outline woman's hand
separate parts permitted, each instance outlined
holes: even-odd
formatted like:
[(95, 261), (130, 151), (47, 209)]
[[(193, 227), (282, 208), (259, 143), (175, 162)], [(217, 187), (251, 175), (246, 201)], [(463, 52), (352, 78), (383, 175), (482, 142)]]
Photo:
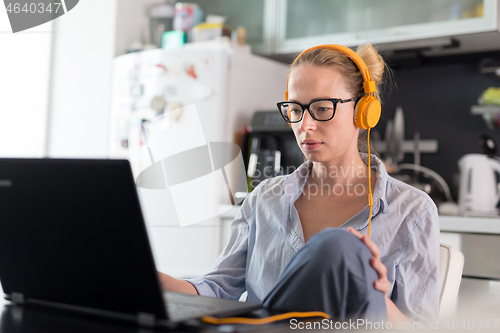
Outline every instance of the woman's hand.
[(376, 244), (368, 237), (366, 235), (362, 235), (356, 230), (352, 228), (348, 228), (348, 231), (358, 237), (369, 249), (373, 256), (374, 257), (370, 260), (372, 267), (376, 270), (379, 279), (374, 283), (374, 288), (384, 293), (387, 298), (390, 291), (391, 285), (387, 277), (387, 269), (385, 265), (381, 262), (380, 257), (380, 251)]
[(391, 285), (387, 277), (387, 269), (385, 265), (381, 262), (380, 257), (380, 251), (378, 247), (370, 238), (365, 235), (361, 235), (358, 231), (352, 228), (348, 228), (348, 231), (358, 237), (369, 249), (373, 256), (371, 260), (371, 265), (376, 271), (378, 275), (379, 279), (374, 282), (374, 288), (379, 291), (383, 292), (385, 300), (387, 312), (387, 318), (391, 323), (405, 322), (410, 321), (396, 306), (388, 297)]
[(158, 271), (157, 272), (159, 280), (162, 290), (190, 294), (194, 295), (198, 295), (197, 289), (193, 286), (190, 282), (174, 278), (168, 275)]

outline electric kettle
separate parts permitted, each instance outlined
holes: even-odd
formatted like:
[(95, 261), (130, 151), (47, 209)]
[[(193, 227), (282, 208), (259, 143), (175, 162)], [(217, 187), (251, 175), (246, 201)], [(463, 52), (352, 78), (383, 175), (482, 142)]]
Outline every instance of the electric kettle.
[(496, 177), (495, 173), (500, 174), (500, 161), (495, 158), (480, 154), (467, 154), (460, 158), (458, 162), (460, 173), (460, 181), (458, 201), (460, 213), (464, 215), (498, 215), (497, 205), (500, 199), (500, 190), (498, 186), (498, 180), (500, 177)]

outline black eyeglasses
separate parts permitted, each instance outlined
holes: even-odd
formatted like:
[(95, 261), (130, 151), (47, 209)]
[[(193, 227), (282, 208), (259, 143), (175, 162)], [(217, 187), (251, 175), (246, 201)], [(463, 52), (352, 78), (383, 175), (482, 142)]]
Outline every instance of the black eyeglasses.
[(290, 123), (295, 123), (300, 122), (303, 118), (304, 110), (307, 109), (312, 118), (318, 121), (329, 121), (334, 117), (336, 109), (337, 103), (357, 102), (361, 98), (353, 98), (344, 100), (335, 98), (331, 99), (321, 99), (313, 101), (306, 105), (295, 102), (280, 102), (276, 104), (284, 120)]

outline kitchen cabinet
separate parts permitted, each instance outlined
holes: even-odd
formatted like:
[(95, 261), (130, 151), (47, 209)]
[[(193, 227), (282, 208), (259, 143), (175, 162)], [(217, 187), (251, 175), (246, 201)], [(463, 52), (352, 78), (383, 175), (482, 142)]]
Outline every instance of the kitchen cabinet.
[(353, 47), (367, 43), (378, 45), (381, 51), (389, 52), (407, 50), (424, 50), (423, 54), (428, 56), (470, 52), (495, 50), (500, 49), (500, 37), (498, 20), (499, 0), (318, 0), (192, 0), (204, 10), (205, 15), (212, 14), (228, 17), (226, 23), (235, 28), (241, 25), (247, 29), (247, 41), (251, 46), (254, 53), (274, 57), (288, 63), (294, 55), (313, 45), (335, 43)]
[(465, 258), (463, 276), (473, 278), (498, 280), (500, 277), (500, 264), (494, 257), (500, 252), (500, 218), (471, 217), (451, 216), (439, 216), (441, 234), (440, 241), (455, 247), (463, 253)]
[[(351, 47), (366, 43), (383, 44), (385, 49), (417, 48), (427, 46), (449, 47), (454, 43), (451, 39), (446, 37), (493, 31), (498, 32), (498, 0), (423, 0), (419, 1), (405, 0), (314, 0), (279, 0), (277, 11), (278, 18), (275, 53), (281, 54), (296, 53), (314, 45), (332, 43), (344, 44)], [(407, 43), (418, 40), (426, 40), (422, 43)]]
[(247, 43), (251, 45), (253, 53), (264, 54), (271, 54), (271, 45), (274, 34), (273, 19), (276, 12), (276, 0), (254, 0), (250, 1), (244, 0), (195, 0), (190, 2), (198, 4), (203, 10), (205, 15), (219, 15), (227, 18), (226, 23), (235, 29), (239, 26), (247, 28)]

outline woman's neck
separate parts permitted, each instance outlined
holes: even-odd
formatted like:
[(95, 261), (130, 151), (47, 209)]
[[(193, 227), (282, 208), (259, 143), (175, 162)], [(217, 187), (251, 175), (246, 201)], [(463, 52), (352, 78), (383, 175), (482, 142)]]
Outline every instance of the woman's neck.
[(343, 185), (350, 184), (355, 184), (367, 181), (368, 177), (368, 169), (357, 152), (348, 156), (343, 156), (327, 162), (313, 162), (313, 166), (308, 178), (309, 183), (322, 184), (329, 184), (333, 186), (337, 184)]

